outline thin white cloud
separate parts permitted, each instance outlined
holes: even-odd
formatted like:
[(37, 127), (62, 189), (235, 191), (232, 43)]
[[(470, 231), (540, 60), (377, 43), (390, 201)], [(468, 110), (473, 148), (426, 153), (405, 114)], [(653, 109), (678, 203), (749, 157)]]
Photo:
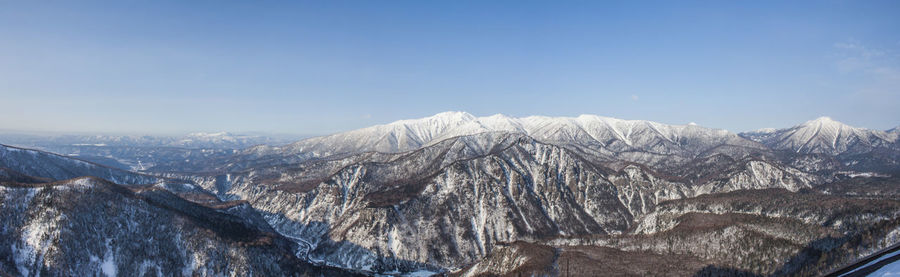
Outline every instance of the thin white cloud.
[(834, 46), (836, 48), (851, 51), (855, 54), (865, 59), (870, 59), (885, 56), (887, 52), (884, 50), (867, 47), (856, 41), (851, 41), (847, 42), (843, 42), (835, 43)]
[(890, 80), (896, 81), (900, 81), (900, 69), (894, 67), (884, 66), (879, 66), (881, 67), (876, 67), (871, 69), (870, 71), (875, 74), (879, 75), (885, 79)]
[(838, 50), (838, 59), (835, 63), (836, 68), (842, 73), (847, 74), (861, 74), (865, 77), (869, 78), (874, 82), (886, 82), (892, 85), (900, 84), (900, 55), (890, 49), (877, 48), (864, 45), (857, 41), (849, 41), (834, 44), (834, 48)]
[(635, 94), (631, 95), (631, 99), (634, 101), (638, 101), (639, 100), (639, 96), (637, 95), (633, 95)]
[(886, 109), (895, 109), (897, 104), (900, 100), (900, 53), (900, 46), (874, 47), (864, 44), (858, 41), (849, 41), (834, 44), (835, 54), (834, 66), (837, 71), (850, 87), (847, 87), (849, 95), (853, 97), (854, 101), (864, 104), (868, 107), (880, 107)]
[(843, 73), (862, 73), (871, 75), (874, 77), (885, 77), (890, 79), (894, 79), (900, 71), (900, 59), (889, 49), (883, 49), (867, 46), (857, 41), (851, 41), (845, 42), (840, 42), (833, 45), (838, 51), (837, 55), (838, 59), (835, 64), (838, 70)]

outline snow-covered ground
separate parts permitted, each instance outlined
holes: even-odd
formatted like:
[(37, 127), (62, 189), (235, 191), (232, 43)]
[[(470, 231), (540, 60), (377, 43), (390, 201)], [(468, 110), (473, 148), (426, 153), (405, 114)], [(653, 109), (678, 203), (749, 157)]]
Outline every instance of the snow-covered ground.
[[(900, 276), (900, 260), (884, 266), (878, 270), (866, 276)], [(851, 271), (845, 273), (839, 276), (850, 276), (850, 274), (865, 268), (876, 264), (887, 259), (900, 255), (900, 248), (899, 250), (894, 251), (867, 263)]]
[(900, 276), (900, 261), (896, 261), (892, 263), (891, 263), (868, 275), (869, 276), (881, 277), (882, 276)]

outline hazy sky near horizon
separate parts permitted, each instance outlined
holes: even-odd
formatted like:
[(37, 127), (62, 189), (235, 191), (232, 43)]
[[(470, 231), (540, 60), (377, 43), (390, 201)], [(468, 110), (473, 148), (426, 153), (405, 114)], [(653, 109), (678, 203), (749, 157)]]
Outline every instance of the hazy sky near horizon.
[(855, 126), (886, 130), (900, 124), (900, 1), (336, 1), (0, 1), (0, 129), (72, 132), (180, 133), (194, 131), (262, 132), (323, 134), (454, 110), (485, 116), (490, 114), (568, 116), (587, 114), (679, 124), (692, 123), (739, 132), (766, 127), (786, 127), (824, 115)]

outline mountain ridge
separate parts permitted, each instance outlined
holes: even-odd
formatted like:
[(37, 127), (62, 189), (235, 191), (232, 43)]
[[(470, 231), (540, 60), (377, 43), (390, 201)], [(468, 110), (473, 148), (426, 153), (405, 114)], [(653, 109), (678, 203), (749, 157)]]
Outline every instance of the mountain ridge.
[(515, 118), (499, 114), (482, 117), (476, 117), (466, 112), (444, 112), (425, 118), (402, 120), (334, 134), (306, 139), (282, 146), (260, 146), (244, 149), (245, 154), (256, 155), (277, 152), (308, 155), (313, 158), (355, 152), (365, 152), (369, 151), (391, 153), (406, 151), (425, 146), (452, 137), (465, 136), (488, 132), (505, 132), (522, 133), (543, 141), (558, 143), (580, 143), (584, 142), (621, 151), (636, 149), (646, 150), (652, 148), (659, 148), (658, 144), (680, 145), (698, 139), (710, 139), (724, 141), (740, 141), (740, 137), (725, 130), (709, 128), (689, 124), (679, 125), (671, 125), (643, 120), (627, 120), (591, 115), (581, 115), (577, 117), (557, 117), (535, 116)]

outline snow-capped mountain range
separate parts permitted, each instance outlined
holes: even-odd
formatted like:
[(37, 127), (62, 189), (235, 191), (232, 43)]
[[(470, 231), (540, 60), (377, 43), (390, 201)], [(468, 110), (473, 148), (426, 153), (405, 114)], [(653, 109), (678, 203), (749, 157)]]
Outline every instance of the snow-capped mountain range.
[(372, 151), (385, 153), (409, 151), (446, 139), (488, 132), (502, 132), (521, 133), (542, 141), (557, 143), (573, 143), (598, 146), (616, 151), (641, 150), (667, 152), (660, 146), (684, 146), (699, 142), (714, 143), (741, 142), (740, 137), (724, 130), (707, 128), (694, 125), (670, 125), (641, 120), (627, 120), (591, 115), (582, 115), (578, 117), (553, 117), (535, 116), (515, 118), (500, 114), (484, 117), (476, 117), (466, 112), (444, 112), (433, 116), (419, 119), (403, 120), (332, 135), (306, 139), (275, 150), (302, 153), (317, 153), (321, 156), (347, 153)]
[[(469, 148), (476, 149), (492, 149), (495, 142), (480, 134), (495, 133), (512, 133), (525, 135), (539, 141), (563, 146), (582, 153), (586, 158), (605, 163), (636, 162), (654, 166), (667, 165), (677, 167), (698, 157), (719, 154), (739, 157), (754, 153), (771, 153), (786, 150), (799, 150), (803, 153), (824, 153), (828, 154), (863, 153), (880, 149), (898, 149), (897, 133), (856, 128), (825, 119), (817, 119), (792, 128), (736, 134), (720, 129), (702, 127), (695, 124), (673, 125), (641, 120), (627, 120), (591, 115), (583, 115), (576, 117), (555, 117), (533, 116), (518, 118), (501, 115), (479, 117), (463, 112), (443, 112), (427, 118), (398, 121), (326, 136), (315, 137), (280, 146), (262, 145), (246, 149), (233, 156), (217, 160), (214, 164), (180, 163), (164, 165), (164, 169), (183, 168), (204, 168), (208, 170), (239, 170), (264, 164), (293, 163), (365, 152), (396, 153), (414, 150), (453, 138), (466, 140)], [(828, 130), (840, 130), (840, 135)], [(818, 145), (826, 141), (828, 145)]]
[(409, 151), (450, 138), (489, 132), (502, 132), (521, 133), (545, 142), (569, 144), (590, 145), (616, 152), (629, 151), (645, 151), (657, 153), (669, 153), (676, 149), (698, 149), (701, 145), (722, 144), (751, 146), (758, 146), (741, 138), (747, 138), (779, 150), (790, 149), (800, 152), (838, 154), (852, 150), (856, 147), (889, 147), (898, 140), (898, 130), (880, 131), (854, 127), (823, 117), (786, 129), (771, 129), (735, 134), (725, 130), (702, 127), (695, 124), (671, 125), (642, 120), (628, 120), (592, 115), (583, 115), (576, 117), (554, 117), (534, 116), (515, 118), (500, 114), (478, 118), (466, 112), (443, 112), (427, 118), (399, 121), (326, 136), (311, 138), (280, 147), (261, 146), (252, 151), (286, 151), (294, 153), (315, 153), (319, 156), (371, 151), (387, 153)]
[[(137, 173), (47, 152), (0, 145), (0, 209), (9, 227), (0, 230), (0, 270), (25, 275), (35, 272), (93, 274), (135, 271), (153, 275), (271, 272), (293, 276), (325, 271), (330, 275), (398, 275), (443, 273), (468, 276), (497, 275), (561, 275), (563, 261), (579, 264), (578, 275), (649, 274), (665, 266), (685, 275), (817, 275), (866, 253), (868, 247), (900, 242), (900, 150), (896, 130), (878, 131), (852, 127), (824, 117), (792, 127), (736, 134), (693, 124), (677, 125), (585, 115), (574, 117), (478, 117), (462, 112), (447, 112), (420, 119), (403, 120), (337, 134), (306, 139), (279, 146), (266, 145), (230, 150), (193, 149), (187, 152), (168, 152), (171, 148), (147, 147), (137, 156), (133, 146), (103, 153), (112, 157), (155, 157), (154, 166)], [(120, 232), (110, 229), (74, 242), (62, 234), (88, 232), (89, 226), (57, 220), (61, 218), (84, 218), (88, 212), (100, 222), (116, 222), (121, 226), (176, 226), (152, 238), (161, 242), (136, 248), (124, 242), (147, 233), (130, 227)], [(196, 134), (193, 139), (230, 143), (225, 134)], [(85, 252), (98, 257), (70, 265), (61, 261), (74, 260)], [(77, 208), (57, 208), (62, 198), (72, 198)], [(619, 259), (629, 260), (630, 268), (608, 262)], [(142, 255), (140, 249), (174, 249)], [(92, 208), (97, 199), (106, 200), (104, 209)], [(106, 245), (102, 248), (85, 248), (81, 245)], [(149, 212), (163, 215), (143, 219)], [(222, 246), (227, 252), (209, 250)]]

